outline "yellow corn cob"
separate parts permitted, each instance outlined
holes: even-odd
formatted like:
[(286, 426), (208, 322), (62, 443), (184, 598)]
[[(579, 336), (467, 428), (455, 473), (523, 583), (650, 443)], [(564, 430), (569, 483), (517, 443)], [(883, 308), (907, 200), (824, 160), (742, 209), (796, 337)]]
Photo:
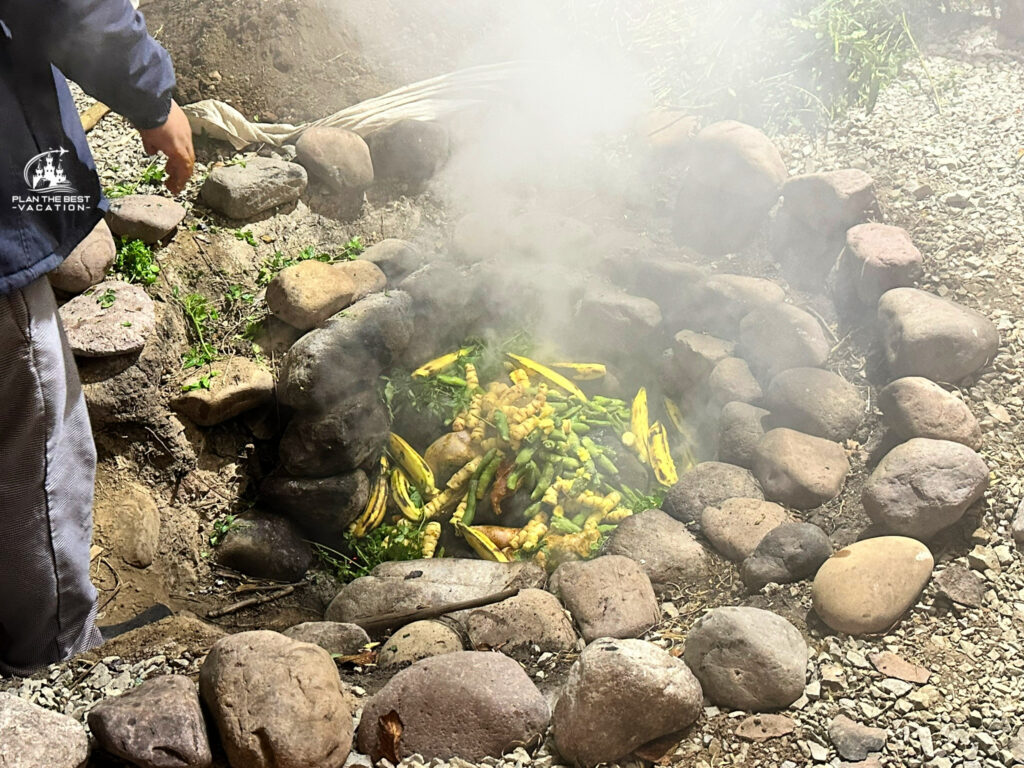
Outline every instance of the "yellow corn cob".
[(475, 366), (471, 363), (467, 362), (465, 366), (465, 379), (467, 386), (470, 390), (475, 390), (479, 388), (479, 377)]
[(626, 507), (617, 507), (604, 515), (603, 522), (607, 524), (612, 524), (617, 523), (633, 514), (632, 510)]
[(482, 462), (482, 456), (476, 456), (468, 462), (451, 477), (446, 484), (446, 488), (450, 490), (457, 490), (463, 488), (469, 481)]
[(513, 384), (521, 390), (529, 384), (529, 377), (527, 372), (521, 368), (516, 368), (508, 375)]
[(450, 524), (457, 527), (462, 521), (467, 509), (468, 501), (468, 495), (463, 497), (457, 506), (454, 513), (450, 519)]
[(421, 541), (421, 554), (423, 558), (431, 558), (434, 556), (441, 533), (441, 525), (437, 522), (430, 522), (426, 524)]

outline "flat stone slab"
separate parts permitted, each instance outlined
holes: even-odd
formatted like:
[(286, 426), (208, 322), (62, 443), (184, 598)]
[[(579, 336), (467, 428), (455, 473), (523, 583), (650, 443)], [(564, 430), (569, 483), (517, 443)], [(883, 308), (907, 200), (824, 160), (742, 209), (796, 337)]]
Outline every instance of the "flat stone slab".
[(21, 768), (83, 768), (89, 753), (89, 741), (84, 727), (71, 717), (47, 710), (9, 693), (0, 693), (0, 765)]
[(247, 160), (244, 166), (240, 164), (215, 168), (209, 175), (200, 192), (203, 202), (214, 210), (232, 219), (248, 219), (268, 210), (297, 200), (305, 190), (308, 182), (306, 170), (299, 164), (275, 159), (258, 157)]
[(111, 231), (116, 235), (129, 239), (137, 239), (149, 244), (157, 243), (175, 231), (186, 215), (186, 210), (181, 204), (171, 199), (157, 195), (129, 195), (112, 200), (106, 218)]
[[(272, 373), (251, 359), (243, 357), (232, 357), (212, 363), (211, 369), (191, 379), (185, 386), (190, 388), (172, 400), (172, 407), (198, 425), (208, 427), (221, 423), (268, 402), (273, 399), (275, 384)], [(208, 381), (208, 386), (200, 385), (203, 380)]]
[(155, 311), (153, 302), (142, 287), (119, 281), (106, 281), (66, 303), (59, 311), (69, 344), (75, 355), (85, 357), (109, 357), (137, 352), (143, 348), (155, 328)]

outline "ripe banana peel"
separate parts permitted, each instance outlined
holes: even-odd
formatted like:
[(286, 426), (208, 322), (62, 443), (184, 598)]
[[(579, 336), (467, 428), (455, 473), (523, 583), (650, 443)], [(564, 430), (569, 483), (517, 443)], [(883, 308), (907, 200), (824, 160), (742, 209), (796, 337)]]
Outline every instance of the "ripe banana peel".
[(606, 374), (607, 370), (605, 364), (593, 363), (556, 362), (551, 364), (550, 368), (566, 371), (569, 377), (577, 381), (589, 381), (603, 378)]
[(424, 510), (415, 504), (411, 495), (412, 486), (404, 471), (399, 467), (392, 471), (390, 478), (391, 497), (396, 504), (403, 516), (413, 522), (419, 522), (424, 517)]
[(375, 529), (383, 522), (388, 502), (388, 490), (387, 475), (388, 463), (386, 458), (382, 456), (380, 462), (380, 471), (374, 482), (367, 504), (359, 516), (349, 527), (349, 533), (357, 538), (362, 538)]
[(460, 523), (457, 526), (457, 530), (463, 537), (474, 551), (483, 559), (503, 563), (510, 561), (485, 534), (471, 526), (467, 526)]
[(443, 355), (428, 362), (413, 371), (411, 375), (416, 378), (426, 378), (440, 373), (456, 363), (460, 359), (470, 352), (470, 348), (466, 347)]
[(581, 389), (570, 380), (548, 367), (529, 358), (511, 353), (507, 353), (509, 357), (522, 367), (546, 379), (553, 384), (575, 396), (583, 402), (587, 402), (587, 398)]
[(674, 486), (678, 481), (678, 475), (675, 463), (670, 452), (666, 429), (660, 421), (650, 427), (649, 438), (649, 454), (652, 468), (658, 482), (665, 486)]
[(398, 435), (390, 432), (389, 439), (389, 450), (413, 484), (417, 487), (424, 498), (428, 500), (434, 498), (439, 492), (435, 485), (435, 479), (432, 471), (423, 458), (411, 445)]
[(646, 388), (641, 387), (633, 401), (631, 411), (630, 432), (635, 436), (636, 441), (633, 447), (641, 461), (649, 462), (649, 451), (650, 433), (648, 403)]

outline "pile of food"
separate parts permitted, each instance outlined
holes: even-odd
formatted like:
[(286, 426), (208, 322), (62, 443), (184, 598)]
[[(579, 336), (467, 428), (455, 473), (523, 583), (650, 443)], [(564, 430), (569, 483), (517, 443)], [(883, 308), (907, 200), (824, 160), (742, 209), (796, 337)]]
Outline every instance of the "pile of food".
[[(688, 469), (693, 463), (692, 445), (677, 405), (667, 398), (659, 404), (673, 435), (660, 419), (650, 423), (647, 390), (641, 386), (632, 402), (592, 393), (607, 373), (603, 364), (561, 362), (544, 365), (524, 356), (505, 351), (501, 365), (490, 365), (501, 377), (481, 383), (479, 348), (468, 346), (433, 360), (412, 372), (406, 385), (429, 387), (448, 394), (450, 432), (435, 439), (422, 454), (398, 434), (391, 433), (387, 455), (382, 457), (367, 507), (348, 532), (355, 546), (384, 523), (390, 508), (396, 520), (381, 543), (386, 550), (391, 535), (419, 542), (417, 556), (434, 557), (468, 546), (478, 557), (501, 562), (530, 558), (551, 570), (567, 560), (596, 556), (607, 536), (623, 518), (658, 503), (665, 490), (677, 481), (679, 468)], [(589, 397), (580, 386), (584, 382), (592, 392)]]

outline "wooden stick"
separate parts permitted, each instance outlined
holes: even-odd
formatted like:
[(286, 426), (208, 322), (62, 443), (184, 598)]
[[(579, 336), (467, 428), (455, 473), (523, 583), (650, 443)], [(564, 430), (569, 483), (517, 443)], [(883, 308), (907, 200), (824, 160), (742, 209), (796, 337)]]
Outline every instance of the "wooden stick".
[(377, 615), (359, 619), (355, 619), (351, 622), (363, 628), (369, 634), (396, 626), (400, 626), (414, 621), (434, 618), (448, 613), (480, 607), (500, 602), (515, 596), (520, 592), (520, 588), (510, 588), (498, 593), (478, 598), (452, 603), (438, 605), (412, 610)]
[(267, 603), (284, 597), (291, 594), (295, 591), (295, 587), (290, 585), (276, 592), (266, 595), (256, 596), (242, 600), (224, 607), (212, 610), (207, 613), (207, 618), (216, 618), (231, 614), (246, 608)]
[(82, 113), (80, 117), (83, 129), (86, 133), (92, 130), (106, 114), (110, 112), (110, 108), (101, 102), (97, 102)]

